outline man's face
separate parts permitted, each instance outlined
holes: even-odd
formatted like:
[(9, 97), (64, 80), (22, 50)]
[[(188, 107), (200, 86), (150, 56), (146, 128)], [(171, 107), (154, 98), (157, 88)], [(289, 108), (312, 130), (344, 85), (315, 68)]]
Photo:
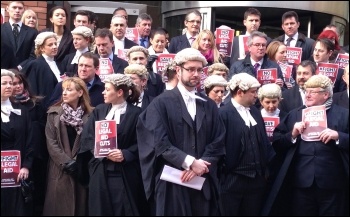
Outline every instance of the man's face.
[(142, 20), (140, 23), (135, 25), (135, 26), (137, 29), (139, 33), (140, 37), (148, 37), (150, 33), (151, 29), (152, 22), (149, 20)]
[(203, 63), (200, 61), (188, 61), (181, 66), (177, 66), (176, 68), (178, 77), (179, 77), (179, 82), (181, 82), (188, 90), (192, 90), (199, 84), (201, 76), (201, 72), (203, 71)]
[(302, 67), (304, 66), (298, 66), (296, 73), (296, 81), (299, 86), (299, 87), (303, 87), (305, 83), (312, 75), (312, 71), (310, 66)]
[(188, 17), (188, 20), (185, 20), (184, 23), (187, 29), (187, 31), (193, 35), (195, 35), (199, 33), (201, 25), (201, 17), (194, 14), (195, 13), (190, 13)]
[(76, 15), (75, 19), (74, 20), (74, 24), (75, 28), (79, 26), (83, 26), (90, 27), (90, 23), (88, 21), (88, 16), (82, 15)]
[(241, 98), (241, 105), (245, 107), (249, 107), (255, 104), (256, 101), (258, 97), (257, 90), (258, 89), (256, 86), (255, 88), (251, 88), (244, 92), (242, 90), (240, 94)]
[(97, 48), (99, 56), (103, 58), (108, 58), (112, 52), (112, 49), (114, 45), (113, 41), (110, 40), (108, 36), (106, 37), (96, 37), (95, 40), (95, 44)]
[(246, 31), (250, 33), (259, 29), (261, 23), (260, 16), (256, 15), (249, 15), (246, 20), (243, 20), (243, 23), (246, 28)]
[(110, 25), (110, 29), (113, 34), (116, 38), (120, 40), (124, 37), (126, 30), (127, 26), (126, 21), (124, 18), (120, 17), (116, 17), (114, 18), (113, 18)]
[(248, 47), (252, 59), (255, 61), (260, 61), (264, 56), (266, 52), (266, 50), (267, 42), (265, 38), (256, 36), (252, 39), (252, 44)]
[(307, 107), (314, 106), (323, 105), (325, 101), (329, 98), (329, 93), (324, 91), (320, 88), (306, 88), (305, 93), (305, 104)]
[(7, 12), (9, 13), (9, 17), (16, 22), (19, 22), (21, 20), (23, 12), (24, 12), (24, 5), (22, 3), (18, 2), (11, 2), (7, 7)]
[(298, 30), (300, 23), (296, 21), (295, 17), (291, 17), (286, 19), (285, 20), (282, 25), (282, 28), (287, 36), (291, 37), (295, 35), (298, 31)]
[(128, 62), (130, 63), (128, 64), (137, 64), (146, 66), (147, 64), (147, 58), (144, 52), (140, 51), (136, 51), (138, 52), (133, 52), (129, 54), (128, 58), (129, 58)]
[(96, 73), (97, 68), (94, 67), (93, 60), (92, 58), (87, 58), (83, 56), (82, 55), (79, 59), (78, 64), (78, 74), (79, 78), (80, 78), (86, 82), (90, 82), (94, 77)]
[(85, 39), (82, 35), (73, 35), (73, 44), (75, 49), (78, 50), (82, 50), (88, 47), (89, 43), (89, 41)]
[(318, 42), (317, 42), (314, 48), (313, 55), (314, 61), (317, 63), (324, 62), (328, 62), (329, 59), (333, 52), (334, 51), (327, 51), (327, 49), (322, 43)]

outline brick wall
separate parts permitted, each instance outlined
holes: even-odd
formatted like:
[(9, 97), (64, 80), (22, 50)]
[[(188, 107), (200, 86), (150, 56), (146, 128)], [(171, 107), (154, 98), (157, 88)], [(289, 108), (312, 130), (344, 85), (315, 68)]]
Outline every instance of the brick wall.
[[(38, 17), (39, 31), (45, 28), (46, 28), (47, 10), (47, 2), (45, 1), (24, 1), (24, 5), (25, 9), (30, 9), (36, 12)], [(5, 8), (5, 21), (7, 22), (9, 18), (8, 13), (6, 10), (7, 5), (8, 5), (7, 1), (1, 1), (1, 8)]]

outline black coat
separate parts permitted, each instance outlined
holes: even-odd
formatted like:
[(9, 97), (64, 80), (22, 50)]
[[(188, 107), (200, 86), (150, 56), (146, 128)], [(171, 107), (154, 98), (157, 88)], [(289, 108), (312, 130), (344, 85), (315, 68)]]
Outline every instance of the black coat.
[[(112, 104), (101, 104), (96, 107), (90, 117), (83, 130), (81, 140), (81, 148), (79, 152), (77, 161), (79, 166), (80, 179), (89, 184), (89, 215), (98, 216), (109, 215), (113, 215), (113, 209), (111, 205), (110, 193), (107, 188), (106, 170), (107, 158), (95, 158), (93, 154), (94, 153), (95, 131), (95, 121), (100, 120), (105, 120), (105, 118), (112, 107)], [(133, 215), (139, 215), (143, 213), (146, 206), (146, 202), (144, 194), (138, 155), (137, 139), (136, 134), (136, 125), (141, 109), (128, 103), (126, 113), (121, 115), (120, 124), (117, 125), (117, 141), (118, 149), (121, 149), (125, 160), (120, 163), (113, 163), (117, 166), (121, 168), (122, 177), (125, 187), (126, 194), (129, 199)]]
[(294, 109), (299, 107), (303, 105), (303, 103), (301, 95), (299, 90), (299, 86), (296, 84), (295, 86), (290, 89), (286, 90), (282, 92), (282, 99), (279, 104), (279, 109), (282, 111), (287, 113)]
[(186, 48), (190, 48), (191, 46), (186, 36), (186, 34), (178, 36), (172, 38), (170, 42), (169, 49), (168, 47), (168, 52), (171, 53), (175, 54), (182, 50)]
[(344, 91), (333, 94), (333, 103), (343, 107), (349, 109), (349, 100), (348, 91), (346, 90)]
[(3, 43), (9, 46), (13, 51), (15, 55), (15, 66), (21, 65), (23, 69), (31, 60), (35, 60), (36, 58), (34, 51), (35, 46), (35, 42), (34, 41), (38, 33), (35, 29), (30, 27), (23, 24), (20, 30), (20, 32), (18, 36), (17, 49), (16, 49), (14, 36), (12, 30), (12, 28), (8, 22), (7, 22), (1, 25), (1, 37), (2, 43)]

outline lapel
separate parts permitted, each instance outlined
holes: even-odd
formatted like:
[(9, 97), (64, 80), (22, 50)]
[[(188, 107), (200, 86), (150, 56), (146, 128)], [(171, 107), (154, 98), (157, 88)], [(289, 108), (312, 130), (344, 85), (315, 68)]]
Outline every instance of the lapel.
[(113, 55), (113, 59), (112, 64), (114, 71), (114, 73), (118, 73), (117, 72), (120, 66), (120, 62), (118, 60), (117, 55)]
[(62, 50), (64, 46), (68, 41), (69, 39), (69, 35), (66, 34), (71, 34), (67, 32), (69, 31), (65, 28), (64, 31), (64, 33), (63, 33), (61, 41), (58, 48), (58, 52), (59, 52), (56, 56), (62, 55), (60, 54), (65, 51)]
[(231, 101), (226, 105), (224, 106), (229, 106), (229, 108), (232, 112), (232, 117), (235, 122), (237, 121), (242, 122), (238, 124), (238, 126), (245, 126), (245, 123), (243, 119), (240, 115), (237, 110), (233, 105)]
[[(183, 118), (188, 125), (193, 129), (193, 121), (188, 111), (183, 98), (180, 92), (176, 86), (173, 90), (174, 90), (174, 93), (176, 96), (175, 104), (178, 105), (180, 105), (180, 107), (176, 107), (182, 111), (178, 111), (181, 113)], [(177, 113), (176, 111), (175, 113)]]
[(28, 30), (28, 28), (32, 28), (30, 27), (25, 26), (27, 25), (22, 24), (22, 26), (18, 36), (17, 47), (16, 53), (18, 51), (24, 41), (25, 38)]
[(9, 22), (8, 22), (4, 24), (5, 30), (6, 31), (9, 33), (8, 36), (12, 44), (13, 48), (16, 48), (16, 45), (14, 37), (12, 30), (12, 28)]
[(181, 42), (183, 46), (182, 45), (183, 48), (190, 47), (191, 47), (191, 46), (186, 36), (186, 34), (184, 34), (183, 36), (182, 34), (181, 41)]
[(207, 103), (199, 99), (197, 99), (195, 100), (196, 104), (196, 129), (198, 134), (199, 130), (200, 129), (204, 119), (205, 115), (205, 103)]

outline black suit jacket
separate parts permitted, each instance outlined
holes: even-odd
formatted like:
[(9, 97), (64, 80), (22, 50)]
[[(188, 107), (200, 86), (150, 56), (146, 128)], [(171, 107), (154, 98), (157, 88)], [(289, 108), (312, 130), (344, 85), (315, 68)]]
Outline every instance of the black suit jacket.
[(71, 77), (75, 75), (77, 75), (78, 65), (76, 64), (71, 64), (72, 61), (76, 53), (71, 53), (66, 56), (65, 56), (63, 60), (58, 66), (59, 69), (61, 73), (62, 74), (66, 73), (67, 76)]
[(129, 49), (134, 46), (138, 46), (139, 45), (134, 42), (130, 40), (125, 37), (124, 42), (124, 49)]
[(146, 93), (145, 92), (142, 100), (142, 103), (141, 107), (142, 111), (146, 110), (146, 109), (151, 102), (154, 98), (155, 97), (150, 96)]
[[(76, 51), (73, 44), (73, 40), (72, 35), (70, 30), (65, 27), (64, 28), (64, 32), (61, 41), (59, 45), (57, 54), (55, 57), (55, 61), (57, 65), (58, 67), (66, 56), (69, 54), (73, 53)], [(53, 29), (53, 28), (48, 28), (41, 31), (42, 32), (49, 32), (47, 31), (54, 32)]]
[(17, 68), (16, 61), (16, 59), (14, 51), (10, 45), (5, 43), (1, 35), (1, 69), (6, 69)]
[(173, 53), (175, 54), (182, 50), (186, 48), (190, 48), (191, 46), (186, 36), (186, 34), (183, 35), (174, 37), (171, 39), (168, 51), (169, 53)]
[(343, 107), (349, 109), (349, 97), (346, 89), (345, 91), (339, 92), (334, 94), (333, 97), (333, 103)]
[(35, 29), (30, 27), (23, 24), (19, 32), (17, 44), (18, 44), (17, 49), (16, 48), (14, 36), (9, 22), (7, 22), (1, 25), (1, 39), (3, 43), (8, 45), (13, 51), (15, 55), (15, 64), (16, 66), (20, 65), (22, 68), (26, 66), (26, 64), (33, 60), (37, 59), (36, 58), (34, 51), (35, 45), (34, 41), (38, 33), (39, 32)]
[(295, 86), (282, 92), (282, 99), (279, 104), (279, 109), (284, 112), (289, 113), (290, 111), (303, 105), (303, 103), (299, 89), (299, 87), (300, 86), (296, 85)]

